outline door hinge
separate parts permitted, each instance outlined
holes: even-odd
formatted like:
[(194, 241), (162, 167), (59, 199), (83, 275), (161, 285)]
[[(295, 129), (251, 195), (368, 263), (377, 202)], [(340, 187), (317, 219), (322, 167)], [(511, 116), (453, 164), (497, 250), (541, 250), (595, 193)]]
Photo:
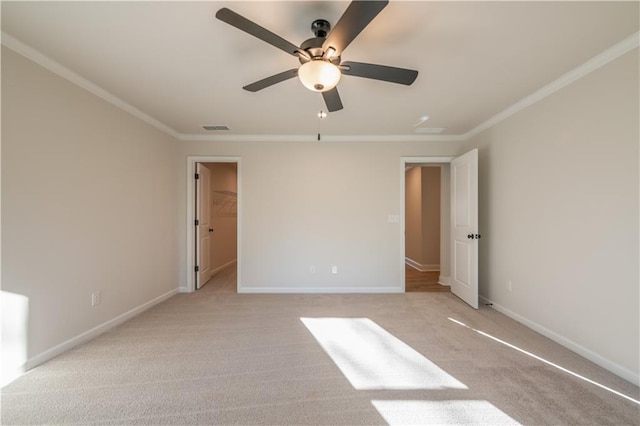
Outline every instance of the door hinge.
[(199, 221), (197, 218), (195, 221), (195, 225), (198, 226), (199, 225)]
[(199, 266), (195, 266), (195, 272), (199, 272)]
[(194, 179), (198, 180), (200, 176), (198, 175), (200, 174), (196, 173), (195, 172)]

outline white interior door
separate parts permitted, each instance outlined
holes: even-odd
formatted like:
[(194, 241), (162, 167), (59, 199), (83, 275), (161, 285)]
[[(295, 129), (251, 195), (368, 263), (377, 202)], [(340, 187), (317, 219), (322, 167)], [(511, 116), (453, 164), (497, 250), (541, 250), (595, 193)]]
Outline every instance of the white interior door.
[(210, 170), (198, 162), (196, 165), (196, 172), (198, 176), (196, 180), (196, 284), (196, 289), (200, 289), (211, 277), (212, 273), (210, 262), (210, 251), (211, 239), (210, 237), (212, 230), (210, 222), (210, 208), (211, 204), (210, 195)]
[(478, 229), (478, 151), (475, 149), (451, 161), (451, 236), (452, 240), (451, 249), (451, 289), (454, 294), (473, 307), (478, 309), (478, 240), (480, 236)]

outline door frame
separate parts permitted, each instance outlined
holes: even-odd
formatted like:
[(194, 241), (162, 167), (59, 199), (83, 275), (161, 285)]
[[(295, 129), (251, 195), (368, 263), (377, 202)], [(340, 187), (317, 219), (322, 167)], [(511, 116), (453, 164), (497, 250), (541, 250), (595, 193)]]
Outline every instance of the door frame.
[[(210, 249), (211, 247), (211, 236), (209, 230), (213, 227), (210, 223), (211, 219), (210, 209), (211, 197), (211, 171), (204, 163), (198, 162), (195, 165), (195, 172), (200, 176), (195, 181), (195, 191), (194, 216), (198, 222), (195, 226), (195, 251), (194, 260), (199, 269), (195, 274), (195, 279), (194, 286), (197, 291), (199, 289), (210, 280), (212, 276), (210, 267), (211, 259)], [(206, 235), (206, 247), (203, 246), (203, 239)], [(209, 276), (205, 279), (205, 271)], [(207, 256), (203, 255), (206, 248)], [(206, 234), (203, 233), (206, 228)]]
[(453, 156), (433, 157), (435, 156), (423, 157), (405, 157), (401, 157), (400, 172), (400, 211), (399, 209), (401, 247), (400, 254), (400, 268), (402, 281), (401, 284), (402, 293), (406, 292), (406, 276), (405, 269), (406, 249), (405, 222), (406, 218), (405, 199), (405, 188), (406, 168), (407, 164), (449, 164), (457, 157)]
[(241, 189), (242, 185), (241, 174), (241, 158), (237, 156), (187, 156), (187, 176), (186, 223), (186, 288), (184, 292), (190, 293), (195, 291), (195, 234), (194, 230), (195, 214), (195, 193), (196, 187), (194, 178), (196, 167), (196, 163), (236, 163), (237, 167), (237, 192), (238, 196), (237, 205), (237, 233), (236, 237), (237, 245), (237, 276), (236, 289), (241, 288), (241, 232), (242, 204)]

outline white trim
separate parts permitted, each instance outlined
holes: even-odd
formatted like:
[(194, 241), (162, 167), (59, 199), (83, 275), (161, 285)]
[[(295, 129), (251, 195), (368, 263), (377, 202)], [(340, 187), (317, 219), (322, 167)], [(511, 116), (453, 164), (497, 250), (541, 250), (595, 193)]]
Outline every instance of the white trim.
[(104, 323), (74, 337), (43, 352), (27, 360), (25, 364), (26, 370), (31, 369), (71, 349), (76, 346), (87, 342), (117, 326), (152, 307), (168, 299), (178, 293), (178, 289), (176, 288), (120, 315)]
[(566, 73), (560, 77), (500, 112), (461, 136), (463, 140), (467, 140), (481, 132), (503, 121), (524, 109), (534, 104), (603, 66), (632, 50), (640, 45), (640, 32), (637, 32), (614, 45), (582, 64)]
[(33, 48), (23, 43), (7, 34), (2, 31), (1, 36), (2, 44), (48, 70), (88, 91), (98, 97), (127, 112), (137, 118), (163, 132), (177, 139), (180, 139), (180, 134), (170, 127), (133, 106), (97, 85), (57, 62)]
[(438, 280), (438, 284), (445, 286), (450, 286), (450, 277), (448, 276), (444, 276), (440, 275)]
[(224, 270), (228, 268), (237, 262), (237, 258), (233, 260), (220, 266), (212, 271), (212, 277), (219, 272)]
[(277, 294), (343, 294), (347, 293), (352, 294), (362, 294), (401, 293), (405, 292), (403, 287), (243, 287), (238, 289), (239, 293)]
[[(321, 142), (407, 142), (416, 141), (420, 142), (435, 141), (447, 142), (456, 141), (465, 141), (563, 88), (575, 81), (614, 60), (640, 45), (640, 32), (636, 32), (580, 65), (560, 77), (463, 134), (437, 135), (321, 135)], [(42, 53), (7, 34), (2, 31), (1, 36), (2, 44), (52, 72), (85, 89), (93, 94), (118, 107), (165, 133), (179, 140), (186, 141), (221, 141), (232, 142), (236, 141), (251, 142), (317, 141), (317, 134), (307, 135), (238, 135), (182, 134), (138, 109), (92, 82), (67, 68)]]
[[(421, 165), (426, 164), (448, 164), (456, 157), (452, 156), (435, 156), (421, 157), (417, 156), (415, 157), (401, 157), (401, 162), (402, 160), (404, 166), (407, 164), (417, 164)], [(402, 172), (404, 173), (404, 167)]]
[(407, 265), (416, 270), (422, 272), (421, 265), (421, 264), (405, 256), (405, 265)]
[(238, 266), (237, 271), (237, 288), (239, 292), (241, 284), (241, 249), (242, 207), (242, 197), (241, 158), (236, 156), (187, 156), (187, 180), (186, 231), (187, 242), (186, 253), (186, 285), (180, 287), (180, 291), (188, 293), (195, 291), (195, 280), (194, 274), (195, 262), (193, 226), (195, 217), (194, 207), (195, 197), (195, 182), (193, 178), (195, 171), (195, 167), (196, 163), (237, 163), (237, 192), (238, 196), (237, 203), (237, 257), (236, 261)]
[(438, 264), (422, 264), (407, 257), (405, 257), (405, 264), (418, 271), (423, 272), (430, 272), (439, 271), (440, 269), (440, 265)]
[(559, 344), (583, 357), (607, 370), (632, 383), (637, 386), (640, 386), (640, 375), (618, 364), (551, 330), (512, 311), (484, 297), (479, 296), (480, 301), (484, 304), (491, 304), (493, 309), (522, 324)]
[[(317, 134), (309, 134), (293, 135), (289, 134), (279, 135), (253, 135), (231, 134), (218, 134), (214, 135), (206, 134), (180, 134), (178, 138), (183, 141), (208, 141), (231, 142), (318, 142)], [(439, 142), (448, 142), (465, 141), (463, 135), (359, 135), (328, 135), (321, 134), (320, 142), (428, 142), (432, 141)]]

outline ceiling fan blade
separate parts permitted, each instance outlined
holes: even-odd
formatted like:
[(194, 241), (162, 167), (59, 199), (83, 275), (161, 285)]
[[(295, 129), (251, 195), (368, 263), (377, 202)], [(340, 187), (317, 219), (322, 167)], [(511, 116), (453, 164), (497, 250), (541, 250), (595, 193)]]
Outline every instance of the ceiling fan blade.
[(298, 69), (294, 68), (271, 76), (255, 82), (243, 87), (243, 89), (252, 92), (256, 92), (270, 86), (297, 76), (298, 74)]
[(337, 88), (334, 88), (328, 91), (322, 92), (323, 98), (329, 112), (337, 111), (343, 109), (343, 107)]
[(340, 66), (342, 74), (347, 75), (367, 78), (407, 85), (411, 85), (417, 77), (418, 71), (381, 65), (355, 62), (351, 62), (347, 61), (342, 63)]
[(341, 55), (343, 51), (358, 35), (380, 12), (388, 4), (388, 0), (375, 0), (371, 1), (357, 0), (353, 0), (349, 5), (343, 14), (328, 35), (322, 47), (325, 53), (330, 46), (336, 51), (335, 56)]
[(216, 18), (264, 41), (296, 57), (300, 51), (299, 47), (294, 45), (286, 40), (246, 18), (227, 8), (222, 8), (215, 14)]

